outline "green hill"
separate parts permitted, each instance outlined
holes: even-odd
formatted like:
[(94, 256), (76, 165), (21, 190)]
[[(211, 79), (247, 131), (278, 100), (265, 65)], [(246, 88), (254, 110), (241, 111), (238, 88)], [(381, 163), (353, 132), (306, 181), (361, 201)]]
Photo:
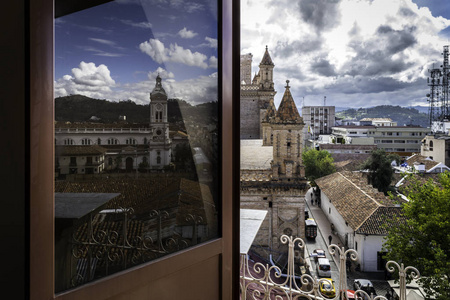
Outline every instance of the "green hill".
[[(130, 123), (149, 123), (149, 105), (140, 105), (130, 100), (117, 102), (113, 102), (103, 99), (95, 99), (80, 95), (72, 95), (68, 96), (55, 98), (55, 120), (63, 122), (85, 122), (92, 121), (91, 117), (95, 116), (97, 118), (96, 122), (107, 123), (119, 122), (119, 116), (126, 116), (126, 121)], [(168, 99), (168, 114), (170, 123), (182, 123), (188, 119), (194, 119), (197, 123), (208, 124), (216, 120), (212, 119), (216, 119), (218, 108), (217, 102), (213, 102), (205, 103), (194, 106), (183, 100), (177, 99)]]
[(369, 108), (349, 109), (338, 112), (336, 112), (336, 117), (345, 119), (349, 118), (358, 120), (358, 121), (364, 118), (390, 118), (400, 126), (407, 125), (418, 125), (424, 127), (428, 127), (429, 123), (427, 114), (419, 112), (416, 108), (409, 108), (397, 106), (383, 105)]

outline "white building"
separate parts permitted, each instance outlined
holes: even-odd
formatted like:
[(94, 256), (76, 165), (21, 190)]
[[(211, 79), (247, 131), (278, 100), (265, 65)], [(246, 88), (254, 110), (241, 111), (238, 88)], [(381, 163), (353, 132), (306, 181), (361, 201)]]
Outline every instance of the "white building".
[(161, 169), (168, 166), (171, 162), (172, 144), (169, 134), (169, 125), (167, 115), (168, 111), (167, 106), (167, 95), (161, 84), (161, 79), (158, 75), (154, 89), (150, 94), (150, 120), (149, 125), (143, 124), (130, 124), (122, 122), (112, 124), (92, 123), (57, 123), (55, 126), (55, 145), (67, 147), (101, 145), (105, 150), (105, 169), (110, 170), (116, 168), (129, 171), (139, 168)]
[(395, 205), (391, 199), (368, 184), (366, 179), (362, 173), (346, 172), (337, 172), (327, 176), (320, 178), (315, 181), (320, 190), (321, 208), (329, 220), (334, 226), (338, 236), (344, 245), (358, 252), (358, 262), (362, 271), (366, 272), (383, 271), (385, 268), (385, 261), (381, 258), (384, 254), (382, 248), (383, 240), (387, 233), (384, 225), (386, 220), (400, 215), (401, 208)]

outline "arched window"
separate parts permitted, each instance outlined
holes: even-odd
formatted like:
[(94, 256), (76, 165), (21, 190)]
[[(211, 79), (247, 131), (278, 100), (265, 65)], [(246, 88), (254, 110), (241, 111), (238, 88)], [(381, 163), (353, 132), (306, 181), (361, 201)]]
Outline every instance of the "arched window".
[(144, 144), (146, 145), (148, 142), (147, 138), (144, 138)]
[(159, 156), (157, 156), (157, 164), (161, 164), (161, 157)]
[(69, 138), (68, 138), (64, 140), (64, 145), (74, 145), (74, 143), (73, 139)]
[(432, 151), (433, 151), (433, 141), (430, 141), (429, 144), (429, 150)]
[(82, 139), (81, 144), (84, 145), (91, 145), (92, 143), (93, 142), (89, 139), (86, 138)]
[(97, 144), (100, 145), (101, 145), (101, 139), (99, 137), (97, 140)]
[(129, 138), (126, 140), (126, 144), (133, 145), (137, 144), (137, 141), (133, 138)]
[(115, 138), (109, 138), (107, 142), (109, 146), (110, 145), (115, 145), (119, 144), (118, 140)]

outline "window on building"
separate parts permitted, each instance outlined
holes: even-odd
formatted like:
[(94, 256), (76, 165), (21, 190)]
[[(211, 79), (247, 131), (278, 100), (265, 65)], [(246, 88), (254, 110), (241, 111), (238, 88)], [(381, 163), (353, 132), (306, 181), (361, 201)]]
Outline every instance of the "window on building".
[(70, 138), (66, 138), (68, 139), (64, 139), (64, 145), (74, 145), (74, 140)]
[[(106, 144), (109, 165), (100, 177), (91, 175), (98, 166), (93, 158), (97, 153), (81, 153), (88, 158), (79, 161), (83, 169), (78, 169), (77, 173), (87, 173), (83, 179), (74, 177), (69, 180), (62, 175), (55, 184), (56, 204), (61, 194), (76, 194), (90, 205), (97, 204), (70, 222), (55, 213), (55, 292), (60, 293), (124, 270), (221, 237), (219, 222), (222, 197), (220, 193), (222, 166), (220, 154), (222, 129), (219, 124), (222, 100), (219, 69), (221, 62), (218, 49), (222, 49), (218, 29), (218, 3), (195, 0), (178, 6), (171, 2), (154, 4), (150, 1), (137, 2), (113, 1), (58, 18), (55, 24), (55, 82), (65, 82), (54, 88), (55, 97), (64, 96), (77, 100), (79, 96), (71, 96), (71, 85), (77, 85), (77, 94), (100, 100), (104, 106), (122, 105), (128, 122), (102, 119), (104, 130), (90, 127), (86, 124), (78, 125), (84, 131), (93, 131), (95, 138), (81, 138), (80, 145)], [(174, 131), (189, 132), (189, 139), (175, 162), (171, 162), (171, 140), (161, 129), (157, 139), (148, 143), (147, 136), (131, 124), (136, 120), (150, 124), (150, 130), (167, 127), (160, 125), (170, 116), (167, 126)], [(179, 47), (181, 57), (189, 53), (207, 59), (189, 63), (165, 64), (152, 54), (153, 48), (164, 43), (167, 49)], [(64, 123), (77, 117), (77, 112), (86, 107), (66, 107), (73, 115), (67, 116), (65, 110), (56, 108), (55, 116)], [(149, 97), (154, 117), (152, 121), (149, 112), (143, 116), (125, 110), (148, 102)], [(211, 47), (186, 44), (185, 35), (201, 35), (203, 40), (211, 41)], [(169, 116), (165, 115), (170, 100), (179, 112)], [(82, 198), (93, 194), (99, 194), (95, 202)], [(189, 84), (189, 96), (179, 93)], [(140, 160), (150, 165), (144, 168), (137, 167)], [(147, 147), (126, 147), (138, 145), (143, 139)], [(128, 94), (132, 100), (117, 103)], [(170, 20), (166, 17), (168, 11), (177, 18)], [(140, 76), (144, 65), (148, 68), (144, 76)], [(86, 147), (86, 151), (96, 151), (98, 147)], [(172, 34), (174, 28), (182, 29), (179, 34)], [(71, 157), (71, 164), (76, 167), (76, 157)], [(85, 211), (74, 206), (72, 212)], [(182, 8), (188, 6), (194, 10), (188, 12)], [(196, 130), (207, 126), (210, 130)], [(67, 140), (65, 144), (72, 145), (73, 141)], [(171, 77), (181, 79), (174, 82)], [(69, 135), (76, 130), (63, 133)], [(189, 201), (188, 207), (183, 201)]]
[(429, 151), (433, 151), (433, 141), (430, 141), (429, 144)]
[(81, 140), (81, 144), (84, 145), (91, 145), (92, 143), (92, 141), (90, 139), (86, 138), (85, 138)]

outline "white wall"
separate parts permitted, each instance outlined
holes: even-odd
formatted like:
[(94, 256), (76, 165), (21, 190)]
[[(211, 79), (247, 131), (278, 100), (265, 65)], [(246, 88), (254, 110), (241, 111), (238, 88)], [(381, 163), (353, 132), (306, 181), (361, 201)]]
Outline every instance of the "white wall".
[(371, 235), (367, 236), (359, 234), (356, 234), (355, 240), (358, 244), (358, 261), (361, 265), (361, 271), (368, 272), (373, 272), (382, 271), (377, 269), (377, 252), (382, 251), (382, 247), (384, 240), (384, 236), (379, 236)]
[[(346, 223), (342, 216), (338, 212), (327, 196), (321, 191), (321, 208), (326, 216), (330, 222), (334, 224), (336, 230), (341, 240), (341, 245), (345, 245), (345, 236), (348, 235), (348, 248), (354, 248), (353, 239), (353, 230), (350, 226), (346, 225)], [(329, 212), (331, 208), (331, 213)]]

